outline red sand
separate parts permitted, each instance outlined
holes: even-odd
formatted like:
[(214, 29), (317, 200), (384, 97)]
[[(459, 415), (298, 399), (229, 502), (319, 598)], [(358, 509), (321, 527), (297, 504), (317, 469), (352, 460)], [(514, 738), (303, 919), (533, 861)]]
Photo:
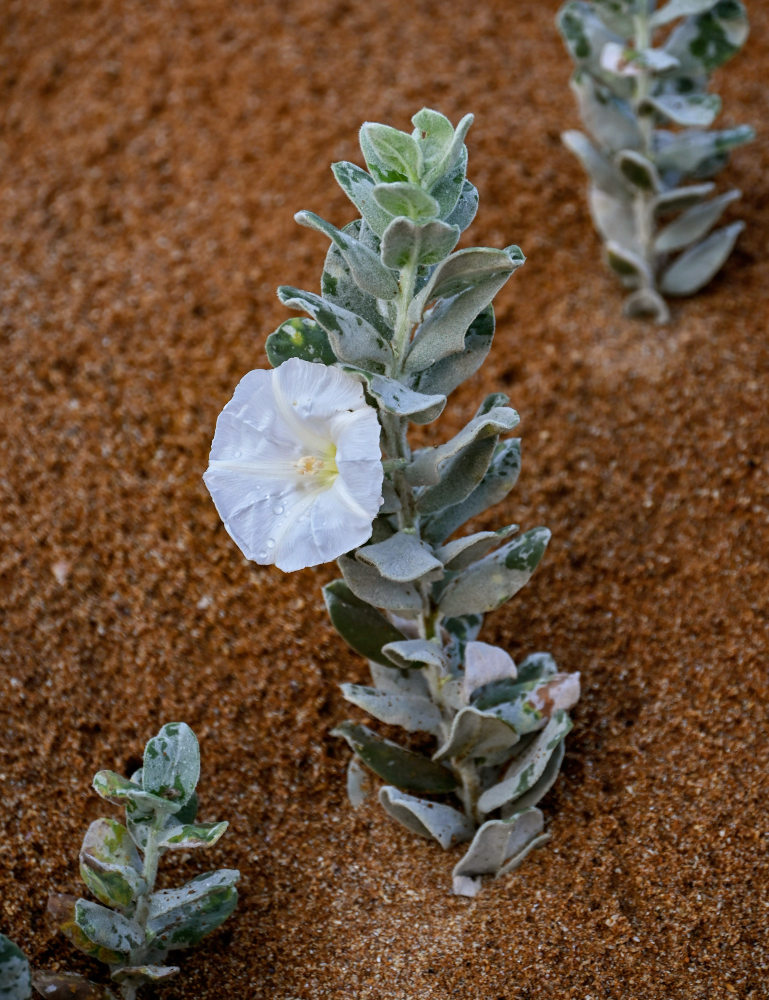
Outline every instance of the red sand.
[[(156, 992), (167, 999), (375, 1000), (706, 1000), (767, 997), (769, 874), (766, 555), (769, 548), (767, 445), (769, 169), (768, 10), (753, 2), (751, 40), (717, 80), (726, 123), (754, 123), (760, 138), (735, 154), (721, 181), (746, 192), (733, 214), (748, 224), (724, 273), (697, 297), (677, 304), (668, 329), (621, 319), (621, 291), (602, 267), (578, 166), (558, 140), (559, 131), (580, 124), (567, 84), (571, 66), (553, 26), (555, 2), (480, 0), (473, 5), (295, 0), (274, 4), (210, 0), (6, 0), (0, 13), (0, 220), (3, 422), (1, 472), (0, 807), (1, 927), (42, 966), (103, 973), (47, 928), (43, 915), (49, 890), (79, 890), (76, 854), (88, 821), (110, 808), (89, 791), (91, 774), (104, 766), (128, 772), (163, 721), (186, 719), (202, 739), (202, 818), (232, 821), (220, 845), (165, 869), (168, 884), (214, 865), (241, 868), (240, 908), (220, 932), (182, 959), (183, 975)], [(287, 576), (245, 563), (223, 529), (201, 481), (216, 416), (244, 371), (265, 364), (264, 338), (287, 314), (273, 293), (280, 282), (316, 289), (326, 244), (292, 222), (295, 210), (311, 208), (341, 225), (355, 215), (328, 170), (332, 159), (359, 159), (355, 132), (366, 118), (404, 128), (424, 103), (457, 119), (471, 109), (470, 177), (481, 191), (481, 208), (464, 244), (519, 244), (530, 259), (498, 298), (498, 339), (486, 367), (455, 395), (436, 433), (447, 436), (467, 419), (484, 393), (504, 388), (523, 417), (524, 465), (519, 487), (483, 524), (549, 525), (554, 541), (529, 587), (489, 620), (483, 636), (518, 655), (551, 649), (564, 670), (582, 670), (584, 689), (561, 778), (543, 803), (553, 839), (519, 870), (470, 900), (449, 895), (455, 855), (405, 833), (374, 807), (353, 814), (344, 800), (345, 747), (327, 731), (348, 714), (336, 684), (366, 678), (366, 666), (330, 629), (319, 591), (334, 567)]]

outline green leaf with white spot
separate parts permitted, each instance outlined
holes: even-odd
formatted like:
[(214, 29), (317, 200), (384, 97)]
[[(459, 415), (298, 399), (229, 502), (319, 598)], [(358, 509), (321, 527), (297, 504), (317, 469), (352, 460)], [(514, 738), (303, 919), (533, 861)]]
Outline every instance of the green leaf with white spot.
[(145, 791), (181, 804), (185, 803), (195, 791), (200, 775), (200, 753), (197, 739), (191, 728), (185, 722), (173, 722), (163, 726), (157, 736), (149, 740), (144, 751), (143, 764), (143, 784)]
[(115, 994), (105, 986), (95, 984), (77, 973), (54, 973), (37, 971), (32, 974), (32, 983), (36, 993), (48, 1000), (115, 1000)]
[(101, 818), (91, 823), (85, 836), (80, 853), (80, 874), (87, 886), (101, 903), (125, 911), (131, 909), (136, 899), (146, 891), (146, 886), (142, 873), (142, 861), (126, 827), (113, 819)]
[(275, 369), (290, 358), (296, 357), (309, 362), (319, 362), (326, 365), (333, 365), (337, 360), (330, 345), (327, 334), (315, 321), (304, 317), (294, 317), (284, 321), (266, 340), (266, 350), (269, 362)]
[(218, 928), (235, 908), (238, 896), (235, 886), (241, 874), (236, 870), (224, 869), (196, 876), (179, 889), (162, 890), (152, 894), (147, 923), (147, 932), (153, 947), (165, 950), (175, 950), (189, 947), (197, 943), (207, 934)]
[(397, 181), (406, 181), (417, 182), (421, 173), (422, 159), (420, 150), (416, 140), (413, 136), (383, 124), (367, 122), (361, 127), (359, 136), (360, 146), (368, 168), (372, 176), (381, 183), (389, 183)]
[(711, 73), (735, 55), (747, 39), (749, 31), (746, 9), (738, 0), (719, 0), (706, 11), (688, 17), (676, 27), (665, 42), (665, 50), (680, 61), (682, 71)]
[(373, 193), (377, 182), (364, 170), (355, 164), (345, 161), (332, 164), (332, 171), (339, 185), (358, 210), (362, 217), (377, 236), (381, 237), (392, 219), (391, 215), (379, 205)]
[(32, 996), (29, 963), (21, 949), (5, 935), (0, 934), (0, 1000), (27, 1000)]
[(228, 827), (228, 823), (224, 821), (215, 823), (189, 824), (177, 824), (163, 830), (159, 844), (162, 849), (173, 849), (188, 850), (199, 847), (206, 847), (214, 845), (224, 833)]
[(628, 187), (622, 175), (612, 162), (587, 136), (576, 130), (570, 130), (562, 133), (561, 138), (564, 144), (579, 160), (592, 181), (594, 186), (614, 198), (625, 199), (628, 194)]
[(446, 396), (442, 394), (429, 395), (415, 391), (396, 379), (376, 374), (346, 369), (366, 383), (369, 394), (373, 396), (381, 410), (403, 417), (408, 417), (414, 424), (427, 424), (436, 419), (444, 409), (446, 402)]

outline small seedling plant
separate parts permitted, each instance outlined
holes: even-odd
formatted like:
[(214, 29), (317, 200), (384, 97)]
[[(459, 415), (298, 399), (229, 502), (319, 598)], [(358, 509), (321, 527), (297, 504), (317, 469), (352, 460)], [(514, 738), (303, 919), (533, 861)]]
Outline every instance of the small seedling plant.
[(710, 74), (740, 50), (749, 32), (746, 11), (740, 0), (671, 0), (659, 7), (654, 0), (569, 0), (558, 13), (557, 24), (576, 66), (571, 83), (589, 137), (578, 131), (565, 131), (563, 141), (581, 162), (590, 179), (589, 204), (593, 220), (604, 241), (607, 262), (631, 292), (623, 309), (628, 316), (647, 316), (661, 323), (670, 320), (665, 297), (690, 296), (709, 282), (727, 260), (744, 225), (740, 220), (712, 229), (740, 193), (736, 188), (714, 196), (714, 176), (726, 165), (731, 150), (755, 137), (749, 125), (709, 130), (721, 109), (721, 98), (708, 91)]
[[(155, 889), (159, 862), (166, 852), (215, 845), (229, 824), (196, 822), (198, 803), (196, 788), (200, 773), (200, 755), (196, 736), (186, 723), (168, 723), (146, 745), (142, 768), (129, 779), (111, 771), (99, 771), (92, 784), (100, 796), (125, 808), (125, 824), (111, 818), (96, 819), (87, 830), (80, 852), (80, 875), (98, 902), (57, 893), (49, 898), (48, 912), (69, 940), (82, 952), (108, 965), (116, 992), (73, 974), (33, 973), (31, 983), (38, 993), (53, 1000), (75, 997), (85, 1000), (134, 1000), (141, 985), (166, 979), (180, 970), (168, 962), (169, 953), (190, 947), (221, 925), (236, 906), (239, 871), (223, 869), (199, 875), (177, 889)], [(0, 995), (9, 1000), (23, 1000), (30, 995), (30, 978), (16, 953), (8, 952), (18, 971), (16, 991)]]
[(413, 133), (370, 122), (359, 133), (366, 169), (346, 161), (332, 166), (335, 178), (360, 214), (341, 230), (312, 212), (300, 212), (295, 220), (330, 239), (319, 294), (285, 286), (277, 291), (283, 303), (308, 315), (285, 321), (266, 341), (271, 369), (249, 372), (219, 417), (205, 481), (227, 529), (248, 559), (288, 571), (337, 559), (342, 576), (324, 588), (331, 621), (349, 645), (369, 660), (371, 684), (344, 684), (344, 698), (381, 722), (432, 736), (433, 752), (420, 754), (356, 721), (345, 721), (334, 730), (354, 751), (348, 775), (349, 798), (357, 806), (366, 795), (368, 771), (384, 779), (378, 801), (397, 822), (447, 848), (461, 842), (470, 845), (454, 870), (454, 891), (474, 895), (483, 876), (511, 870), (545, 837), (543, 815), (536, 804), (556, 779), (579, 688), (578, 674), (561, 674), (549, 654), (534, 653), (517, 666), (505, 650), (477, 640), (485, 616), (524, 587), (545, 551), (551, 533), (543, 526), (519, 534), (516, 524), (457, 536), (458, 529), (506, 497), (520, 474), (520, 440), (508, 436), (520, 419), (501, 392), (487, 396), (461, 432), (436, 447), (411, 447), (409, 428), (437, 420), (453, 390), (477, 371), (488, 354), (494, 333), (493, 297), (525, 261), (519, 247), (454, 249), (475, 215), (479, 194), (466, 177), (466, 135), (473, 118), (467, 114), (455, 128), (443, 114), (424, 108), (413, 117)]

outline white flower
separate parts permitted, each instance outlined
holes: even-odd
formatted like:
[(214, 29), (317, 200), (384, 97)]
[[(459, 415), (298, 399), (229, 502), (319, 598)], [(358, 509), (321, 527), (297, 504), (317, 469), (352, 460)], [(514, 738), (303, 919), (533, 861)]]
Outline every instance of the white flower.
[(246, 557), (260, 564), (273, 564), (287, 572), (327, 562), (364, 543), (369, 538), (373, 521), (381, 504), (383, 475), (379, 439), (380, 429), (376, 410), (366, 403), (360, 382), (336, 368), (292, 358), (273, 370), (255, 370), (244, 376), (218, 418), (207, 471), (203, 477), (226, 529)]

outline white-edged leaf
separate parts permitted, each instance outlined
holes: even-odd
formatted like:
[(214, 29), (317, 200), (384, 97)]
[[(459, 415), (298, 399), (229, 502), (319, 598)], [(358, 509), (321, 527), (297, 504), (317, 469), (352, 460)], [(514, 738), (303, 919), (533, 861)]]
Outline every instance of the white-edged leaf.
[(741, 197), (741, 192), (735, 189), (727, 192), (709, 201), (693, 206), (660, 231), (655, 238), (654, 248), (657, 253), (666, 253), (683, 249), (703, 237), (718, 220), (727, 206)]
[(713, 8), (720, 0), (671, 0), (653, 13), (649, 21), (649, 26), (653, 30), (681, 17), (700, 14)]
[(738, 221), (715, 231), (704, 240), (692, 247), (675, 260), (673, 264), (663, 273), (660, 284), (661, 291), (671, 296), (684, 296), (692, 294), (708, 283), (723, 265), (730, 254), (739, 234), (745, 226), (744, 222)]
[(375, 568), (381, 576), (388, 580), (400, 583), (420, 580), (426, 577), (434, 578), (442, 575), (443, 565), (432, 553), (428, 545), (420, 541), (415, 535), (400, 531), (384, 541), (359, 548), (354, 555), (359, 561)]
[(464, 706), (453, 719), (450, 735), (432, 756), (435, 761), (474, 759), (490, 766), (500, 763), (508, 758), (510, 749), (519, 742), (520, 736), (509, 723), (499, 717), (498, 713), (481, 711), (472, 706)]
[(398, 294), (398, 282), (394, 275), (382, 262), (375, 252), (348, 233), (343, 232), (314, 213), (302, 210), (294, 215), (295, 221), (299, 224), (324, 234), (337, 246), (348, 265), (355, 281), (362, 290), (378, 299), (387, 300), (393, 299)]
[(578, 159), (596, 187), (615, 198), (626, 198), (628, 194), (628, 188), (622, 176), (611, 161), (596, 147), (586, 135), (576, 130), (568, 130), (561, 134), (562, 142)]
[(546, 841), (549, 835), (543, 834), (544, 817), (538, 809), (532, 808), (515, 814), (507, 819), (489, 820), (478, 829), (469, 848), (453, 870), (454, 892), (461, 895), (475, 895), (480, 887), (480, 878), (484, 875), (498, 876), (506, 873), (518, 866), (533, 849)]
[(619, 276), (624, 287), (635, 288), (643, 284), (651, 284), (652, 276), (647, 265), (640, 254), (614, 241), (608, 241), (605, 248), (607, 261), (612, 270)]
[(437, 737), (441, 731), (442, 718), (440, 710), (428, 697), (404, 694), (388, 694), (366, 686), (348, 683), (342, 683), (341, 690), (344, 698), (386, 724), (399, 726), (410, 732), (427, 732)]
[(484, 556), (499, 545), (505, 539), (516, 533), (519, 529), (519, 525), (511, 524), (495, 531), (482, 531), (453, 540), (435, 550), (436, 557), (440, 559), (448, 570), (455, 571), (461, 570)]
[(605, 241), (632, 248), (638, 244), (635, 219), (632, 202), (625, 191), (621, 197), (616, 197), (595, 186), (591, 186), (588, 195), (589, 209), (595, 226)]
[(473, 836), (474, 826), (471, 820), (451, 806), (421, 799), (403, 792), (392, 786), (383, 786), (379, 792), (379, 801), (387, 813), (398, 822), (412, 832), (425, 837), (434, 839), (446, 850), (458, 843), (470, 840)]
[(375, 607), (398, 612), (419, 610), (423, 607), (422, 595), (412, 583), (398, 583), (385, 579), (376, 569), (348, 556), (343, 556), (338, 559), (339, 567), (350, 590), (361, 600)]
[(721, 98), (714, 94), (665, 94), (656, 96), (651, 95), (643, 102), (653, 109), (666, 120), (685, 127), (701, 127), (708, 128), (713, 122), (721, 110)]

